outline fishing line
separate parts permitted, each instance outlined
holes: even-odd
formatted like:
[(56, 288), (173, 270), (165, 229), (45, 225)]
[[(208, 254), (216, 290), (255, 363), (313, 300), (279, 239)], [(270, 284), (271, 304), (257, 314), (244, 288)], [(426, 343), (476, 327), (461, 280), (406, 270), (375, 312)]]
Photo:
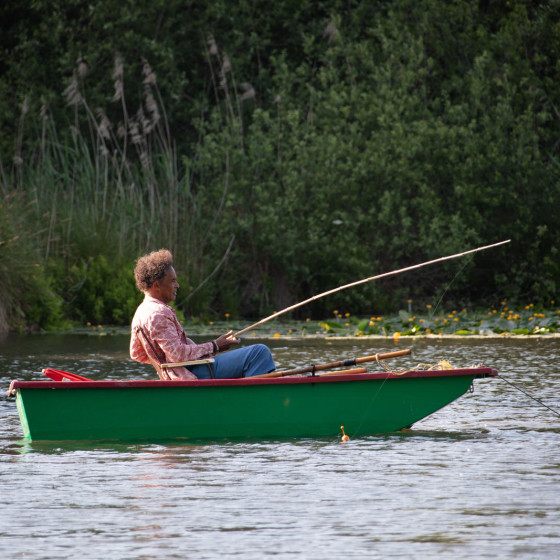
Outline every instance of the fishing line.
[(372, 397), (368, 406), (362, 417), (362, 420), (358, 424), (358, 425), (354, 431), (352, 437), (354, 437), (356, 433), (359, 433), (360, 429), (369, 413), (370, 410), (374, 402), (377, 398), (380, 392), (385, 384), (389, 378), (388, 375), (382, 382), (380, 386)]
[(338, 287), (316, 295), (310, 298), (288, 307), (267, 317), (262, 319), (256, 323), (239, 331), (231, 336), (237, 337), (244, 333), (273, 319), (283, 314), (316, 300), (343, 290), (386, 277), (395, 275), (430, 265), (448, 260), (453, 259), (509, 243), (512, 240), (506, 240), (494, 244), (481, 247), (463, 252), (414, 265), (373, 276), (347, 284)]
[(431, 313), (435, 314), (447, 292), (450, 288), (457, 278), (471, 261), (473, 260), (474, 256), (470, 256), (470, 258), (466, 259), (465, 263), (458, 271), (453, 278), (445, 288), (440, 298)]
[(499, 374), (498, 377), (504, 381), (536, 402), (549, 410), (555, 414), (560, 417), (560, 413), (544, 403), (538, 399), (534, 397), (521, 388), (517, 386)]

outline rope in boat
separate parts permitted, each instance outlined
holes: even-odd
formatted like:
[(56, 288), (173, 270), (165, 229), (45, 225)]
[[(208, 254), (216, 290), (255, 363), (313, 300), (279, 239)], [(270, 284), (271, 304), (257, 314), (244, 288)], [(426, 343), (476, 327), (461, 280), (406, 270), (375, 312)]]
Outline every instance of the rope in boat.
[(403, 374), (419, 371), (428, 371), (439, 370), (454, 369), (452, 365), (448, 361), (444, 359), (439, 360), (436, 364), (431, 364), (419, 363), (413, 368), (408, 369), (404, 371), (396, 371), (392, 369), (382, 360), (378, 360), (376, 356), (376, 361), (382, 365), (386, 372), (395, 375), (405, 375)]
[(540, 400), (534, 397), (524, 390), (511, 382), (505, 378), (501, 375), (498, 375), (498, 377), (519, 391), (542, 406), (546, 408), (555, 414), (560, 417), (560, 413), (554, 409), (544, 403)]

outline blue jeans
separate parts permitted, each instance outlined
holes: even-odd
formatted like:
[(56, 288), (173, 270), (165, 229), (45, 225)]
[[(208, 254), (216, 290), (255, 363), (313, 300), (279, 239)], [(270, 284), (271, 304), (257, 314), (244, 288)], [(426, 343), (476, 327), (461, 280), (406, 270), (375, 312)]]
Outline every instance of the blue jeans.
[(199, 379), (211, 379), (209, 367), (212, 369), (212, 374), (215, 379), (222, 379), (247, 377), (267, 373), (275, 369), (275, 365), (270, 351), (267, 346), (260, 344), (256, 344), (246, 347), (240, 348), (215, 356), (215, 361), (211, 364), (203, 364), (189, 367), (188, 369)]

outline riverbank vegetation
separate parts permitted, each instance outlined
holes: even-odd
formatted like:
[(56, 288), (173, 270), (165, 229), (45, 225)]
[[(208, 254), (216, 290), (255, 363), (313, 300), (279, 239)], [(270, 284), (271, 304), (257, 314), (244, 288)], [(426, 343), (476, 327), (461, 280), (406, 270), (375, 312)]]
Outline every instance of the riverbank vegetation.
[[(372, 336), (391, 337), (397, 341), (400, 337), (421, 336), (544, 336), (560, 333), (560, 308), (530, 304), (520, 308), (513, 307), (506, 301), (501, 302), (499, 306), (486, 309), (455, 309), (448, 311), (441, 309), (434, 309), (430, 304), (418, 309), (411, 299), (404, 307), (395, 314), (375, 315), (369, 317), (355, 316), (348, 312), (333, 311), (331, 317), (325, 320), (314, 321), (310, 318), (300, 321), (294, 321), (279, 319), (264, 324), (247, 333), (246, 336), (267, 337), (289, 337), (314, 336), (355, 337)], [(182, 321), (188, 333), (205, 334), (221, 333), (231, 329), (235, 331), (247, 328), (246, 323), (224, 319), (216, 322)]]
[[(268, 339), (272, 338), (333, 337), (351, 338), (362, 337), (388, 337), (397, 341), (401, 338), (428, 336), (445, 337), (509, 337), (513, 336), (534, 337), (558, 336), (560, 332), (560, 309), (556, 307), (545, 308), (540, 305), (529, 304), (521, 308), (514, 308), (505, 300), (499, 306), (486, 309), (455, 309), (447, 311), (426, 305), (424, 309), (416, 309), (410, 299), (404, 309), (392, 314), (364, 317), (334, 310), (330, 318), (315, 321), (309, 317), (303, 320), (295, 320), (285, 316), (267, 322), (245, 332), (243, 336), (249, 338)], [(181, 323), (189, 336), (202, 337), (216, 336), (230, 330), (236, 332), (247, 329), (247, 321), (230, 318), (229, 314), (217, 320), (202, 320), (191, 317), (187, 319), (179, 313)], [(88, 323), (72, 328), (68, 333), (96, 335), (129, 334), (129, 328)]]
[[(336, 1), (202, 3), (162, 0), (115, 3), (54, 0), (29, 4), (6, 1), (1, 9), (0, 156), (0, 325), (12, 328), (49, 329), (71, 325), (128, 324), (140, 297), (131, 274), (137, 256), (164, 246), (174, 251), (181, 287), (176, 305), (181, 316), (206, 322), (222, 317), (259, 317), (345, 283), (505, 239), (513, 242), (498, 249), (362, 286), (313, 303), (295, 314), (297, 320), (318, 320), (334, 333), (342, 319), (325, 320), (335, 307), (361, 319), (350, 327), (366, 334), (384, 328), (370, 317), (394, 315), (409, 298), (423, 310), (443, 298), (444, 308), (456, 309), (464, 331), (481, 330), (482, 315), (461, 316), (460, 309), (497, 308), (505, 297), (520, 311), (530, 302), (547, 309), (558, 294), (558, 246), (560, 186), (558, 58), (560, 2), (550, 2)], [(403, 311), (398, 329), (443, 332), (443, 319)], [(532, 329), (528, 317), (513, 329)]]

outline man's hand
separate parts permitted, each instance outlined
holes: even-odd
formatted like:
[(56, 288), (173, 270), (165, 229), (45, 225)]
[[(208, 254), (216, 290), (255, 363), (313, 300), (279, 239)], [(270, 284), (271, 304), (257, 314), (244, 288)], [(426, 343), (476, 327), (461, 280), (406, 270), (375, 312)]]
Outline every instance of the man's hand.
[(218, 350), (218, 352), (222, 352), (228, 350), (232, 346), (240, 343), (240, 339), (233, 337), (233, 331), (229, 331), (228, 333), (222, 335), (214, 341), (215, 346)]

